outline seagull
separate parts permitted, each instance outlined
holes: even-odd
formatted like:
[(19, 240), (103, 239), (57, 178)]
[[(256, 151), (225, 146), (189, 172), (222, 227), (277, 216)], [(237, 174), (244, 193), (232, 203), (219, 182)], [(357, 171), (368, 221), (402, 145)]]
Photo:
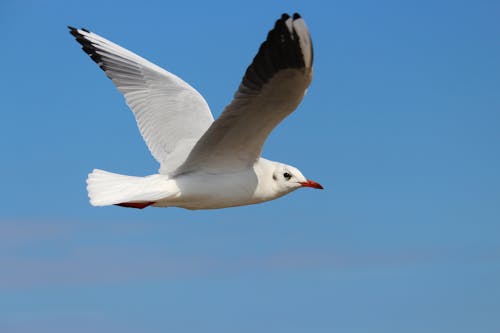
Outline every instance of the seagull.
[(97, 63), (124, 96), (127, 104), (134, 114), (139, 129), (151, 153), (160, 165), (159, 173), (143, 177), (128, 176), (97, 169), (92, 170), (87, 179), (87, 190), (91, 205), (96, 206), (114, 205), (142, 209), (149, 206), (158, 207), (179, 207), (192, 210), (213, 209), (255, 204), (275, 199), (303, 187), (324, 189), (319, 183), (306, 179), (297, 168), (260, 157), (266, 139), (275, 126), (296, 109), (303, 98), (312, 78), (313, 50), (308, 28), (299, 14), (290, 15), (284, 14), (278, 19), (246, 71), (232, 101), (215, 122), (205, 99), (194, 88), (180, 78), (130, 51), (84, 28), (79, 29), (69, 26), (69, 31), (93, 61)]

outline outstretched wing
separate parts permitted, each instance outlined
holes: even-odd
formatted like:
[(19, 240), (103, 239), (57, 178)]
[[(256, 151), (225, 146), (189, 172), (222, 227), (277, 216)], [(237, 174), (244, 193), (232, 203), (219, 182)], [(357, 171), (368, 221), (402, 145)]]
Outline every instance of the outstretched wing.
[(304, 20), (296, 13), (291, 17), (286, 14), (282, 15), (268, 35), (246, 72), (233, 100), (195, 145), (187, 160), (175, 173), (181, 173), (201, 169), (216, 172), (235, 170), (250, 166), (260, 157), (263, 145), (270, 132), (287, 116), (294, 111), (301, 101), (312, 78), (313, 51), (310, 36)]
[(213, 117), (205, 100), (198, 92), (183, 80), (139, 56), (123, 48), (88, 30), (69, 27), (71, 33), (82, 46), (83, 50), (94, 60), (124, 95), (127, 103), (133, 112), (140, 131), (151, 153), (161, 165), (160, 173), (170, 173), (183, 163), (194, 145), (213, 122)]

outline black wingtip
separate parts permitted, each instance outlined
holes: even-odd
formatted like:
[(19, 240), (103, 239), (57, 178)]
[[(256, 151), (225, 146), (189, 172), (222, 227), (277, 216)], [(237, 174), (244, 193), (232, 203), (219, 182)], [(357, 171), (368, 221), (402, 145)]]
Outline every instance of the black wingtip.
[(70, 34), (72, 35), (76, 38), (78, 38), (80, 34), (79, 34), (77, 29), (71, 26), (68, 26)]
[(97, 50), (90, 40), (88, 40), (86, 35), (81, 33), (83, 32), (90, 33), (90, 31), (84, 28), (77, 29), (71, 26), (68, 26), (71, 35), (73, 35), (78, 43), (82, 45), (82, 50), (89, 55), (91, 59), (99, 65), (105, 71), (105, 67), (102, 63), (102, 57), (97, 52)]
[[(78, 29), (72, 26), (69, 25), (67, 26), (70, 31), (70, 35), (71, 34), (76, 37), (80, 36), (81, 35), (78, 31)], [(90, 31), (84, 28), (79, 29), (85, 32), (90, 33)]]
[[(268, 33), (267, 38), (261, 45), (251, 64), (247, 69), (242, 81), (243, 86), (253, 90), (258, 90), (279, 71), (285, 69), (298, 69), (305, 68), (304, 57), (302, 53), (300, 39), (294, 26), (289, 24), (292, 18), (288, 13), (283, 13), (280, 18), (276, 21), (273, 29)], [(302, 17), (297, 13), (293, 13), (293, 21)]]

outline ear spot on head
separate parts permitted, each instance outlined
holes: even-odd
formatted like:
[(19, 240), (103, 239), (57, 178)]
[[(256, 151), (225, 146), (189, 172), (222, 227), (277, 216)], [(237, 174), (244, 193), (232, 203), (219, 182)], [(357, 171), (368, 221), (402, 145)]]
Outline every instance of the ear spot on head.
[(273, 179), (274, 180), (275, 180), (276, 182), (277, 178), (275, 174), (274, 173), (272, 177)]

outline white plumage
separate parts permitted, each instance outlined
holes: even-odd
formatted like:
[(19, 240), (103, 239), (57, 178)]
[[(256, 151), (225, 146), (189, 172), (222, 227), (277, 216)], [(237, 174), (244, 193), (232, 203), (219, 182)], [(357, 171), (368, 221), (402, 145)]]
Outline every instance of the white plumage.
[(319, 184), (306, 179), (297, 168), (260, 158), (262, 147), (271, 130), (296, 108), (302, 99), (311, 80), (313, 55), (311, 39), (304, 21), (297, 13), (293, 17), (283, 14), (268, 35), (245, 74), (234, 99), (215, 122), (204, 98), (194, 89), (180, 78), (133, 53), (85, 29), (70, 28), (70, 32), (82, 46), (83, 50), (100, 66), (124, 96), (137, 121), (139, 129), (152, 154), (160, 164), (159, 174), (143, 177), (126, 176), (95, 169), (89, 176), (87, 182), (90, 201), (93, 206), (118, 205), (137, 208), (143, 208), (150, 205), (161, 207), (176, 206), (191, 209), (209, 209), (251, 204), (274, 199), (301, 187), (323, 188)]

